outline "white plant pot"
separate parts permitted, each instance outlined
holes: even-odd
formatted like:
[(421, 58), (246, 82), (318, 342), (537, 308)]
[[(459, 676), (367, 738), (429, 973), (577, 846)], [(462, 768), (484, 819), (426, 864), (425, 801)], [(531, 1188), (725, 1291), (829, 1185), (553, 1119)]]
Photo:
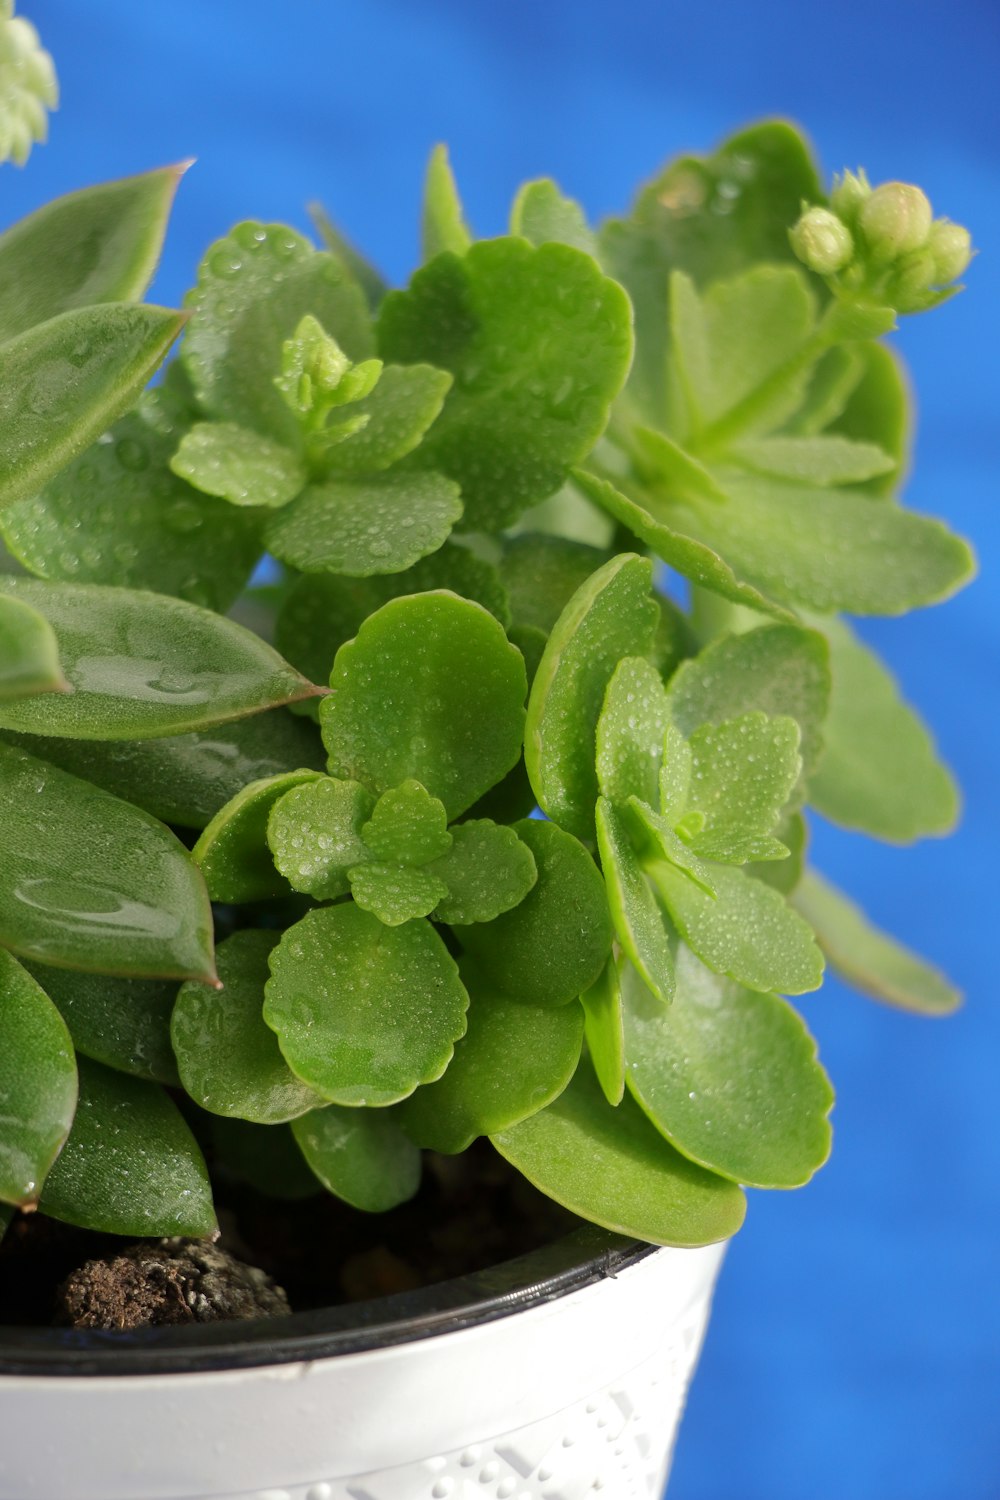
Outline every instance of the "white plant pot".
[(723, 1246), (691, 1250), (655, 1249), (587, 1228), (542, 1251), (484, 1273), (420, 1292), (273, 1322), (104, 1335), (8, 1330), (0, 1350), (0, 1500), (474, 1500), (626, 1500), (656, 1500), (665, 1480), (676, 1429), (706, 1325)]

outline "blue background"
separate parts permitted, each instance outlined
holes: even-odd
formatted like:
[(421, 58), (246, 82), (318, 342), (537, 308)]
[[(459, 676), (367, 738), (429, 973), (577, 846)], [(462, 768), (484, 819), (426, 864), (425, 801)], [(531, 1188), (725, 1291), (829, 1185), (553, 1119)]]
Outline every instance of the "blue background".
[(781, 0), (693, 5), (627, 0), (303, 0), (142, 4), (134, 0), (22, 0), (59, 60), (64, 107), (26, 173), (2, 172), (2, 216), (7, 222), (58, 192), (195, 154), (201, 160), (183, 183), (156, 294), (165, 303), (180, 298), (204, 245), (240, 217), (278, 217), (308, 228), (304, 203), (317, 196), (394, 279), (414, 265), (421, 170), (431, 144), (448, 140), (471, 220), (480, 234), (500, 232), (515, 186), (527, 175), (553, 175), (597, 217), (625, 207), (635, 183), (677, 149), (706, 149), (731, 128), (762, 114), (789, 114), (806, 125), (828, 170), (864, 163), (873, 179), (919, 180), (939, 211), (971, 226), (983, 252), (970, 271), (968, 294), (931, 317), (909, 321), (899, 338), (919, 387), (921, 419), (909, 504), (942, 515), (977, 542), (983, 570), (979, 585), (941, 609), (865, 627), (931, 720), (967, 791), (963, 827), (954, 841), (893, 850), (816, 825), (816, 856), (881, 922), (947, 966), (969, 995), (959, 1018), (938, 1024), (883, 1011), (832, 982), (803, 1005), (839, 1091), (833, 1161), (803, 1194), (753, 1194), (747, 1226), (731, 1249), (676, 1462), (670, 1500), (996, 1500), (1000, 1493), (1000, 1131), (996, 1122), (1000, 1032), (991, 957), (996, 944), (998, 563), (997, 474), (1000, 14), (994, 0), (848, 0), (816, 7)]

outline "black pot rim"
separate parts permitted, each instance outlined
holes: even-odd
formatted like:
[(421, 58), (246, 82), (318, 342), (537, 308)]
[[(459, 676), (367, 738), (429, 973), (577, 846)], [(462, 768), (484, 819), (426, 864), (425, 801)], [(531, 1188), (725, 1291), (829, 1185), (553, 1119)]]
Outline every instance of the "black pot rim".
[(588, 1224), (535, 1251), (481, 1271), (409, 1292), (272, 1319), (110, 1332), (0, 1326), (0, 1376), (21, 1375), (43, 1377), (188, 1374), (241, 1369), (341, 1356), (410, 1342), (483, 1324), (551, 1301), (615, 1275), (654, 1253), (657, 1247)]

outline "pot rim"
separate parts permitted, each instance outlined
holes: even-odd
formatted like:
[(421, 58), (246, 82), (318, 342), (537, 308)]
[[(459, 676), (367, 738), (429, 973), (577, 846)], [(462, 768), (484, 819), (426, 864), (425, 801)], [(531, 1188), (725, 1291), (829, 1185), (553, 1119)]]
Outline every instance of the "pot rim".
[(589, 1224), (536, 1250), (477, 1272), (406, 1292), (269, 1319), (119, 1331), (0, 1327), (0, 1376), (54, 1377), (188, 1374), (243, 1369), (336, 1357), (389, 1347), (480, 1325), (554, 1300), (618, 1274), (658, 1251), (658, 1247)]

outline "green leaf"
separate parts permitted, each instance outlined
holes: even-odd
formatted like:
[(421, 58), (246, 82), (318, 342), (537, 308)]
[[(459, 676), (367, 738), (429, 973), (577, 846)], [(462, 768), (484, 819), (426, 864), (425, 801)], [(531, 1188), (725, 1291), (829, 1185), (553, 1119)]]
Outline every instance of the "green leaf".
[(712, 641), (695, 657), (683, 663), (670, 682), (668, 692), (671, 717), (683, 735), (690, 738), (703, 724), (717, 725), (753, 712), (793, 718), (799, 724), (804, 775), (811, 776), (822, 752), (824, 722), (828, 709), (830, 693), (829, 654), (825, 640), (818, 632), (784, 624), (772, 624)]
[(730, 457), (752, 470), (812, 485), (827, 486), (858, 483), (896, 471), (896, 460), (874, 444), (854, 441), (834, 434), (805, 437), (781, 436), (744, 440), (730, 448)]
[(868, 342), (852, 349), (861, 364), (861, 373), (843, 407), (833, 419), (830, 431), (855, 441), (873, 443), (895, 459), (896, 471), (867, 481), (865, 488), (875, 494), (887, 494), (893, 489), (908, 460), (912, 439), (911, 401), (904, 370), (897, 355), (884, 345)]
[[(714, 874), (704, 862), (678, 834), (667, 819), (636, 797), (630, 797), (624, 809), (627, 825), (644, 870), (653, 874), (663, 860), (690, 878), (705, 894), (714, 899), (717, 893)], [(703, 815), (698, 812), (688, 815), (698, 820), (696, 826), (700, 825)]]
[(155, 271), (176, 187), (188, 164), (184, 163), (140, 175), (97, 185), (54, 199), (0, 235), (0, 343), (67, 311), (103, 303), (132, 301), (143, 294)]
[(456, 924), (489, 922), (518, 905), (536, 883), (537, 871), (532, 852), (512, 828), (484, 819), (457, 824), (451, 830), (451, 850), (428, 866), (426, 870), (444, 884), (448, 894), (440, 899), (434, 912), (436, 920)]
[(392, 600), (364, 622), (355, 638), (339, 649), (330, 683), (334, 690), (321, 710), (321, 725), (333, 775), (355, 779), (379, 792), (412, 776), (443, 802), (453, 820), (504, 776), (520, 759), (526, 675), (522, 654), (508, 642), (498, 622), (483, 607), (442, 591)]
[(191, 981), (181, 986), (172, 1015), (170, 1033), (183, 1087), (200, 1107), (214, 1114), (230, 1116), (265, 1125), (283, 1123), (316, 1108), (320, 1097), (293, 1075), (281, 1053), (274, 1033), (263, 1020), (264, 987), (269, 977), (268, 959), (281, 934), (244, 928), (226, 939), (217, 949), (218, 973), (223, 985), (222, 991)]
[(384, 367), (374, 391), (351, 406), (351, 413), (366, 419), (365, 424), (330, 450), (325, 467), (336, 475), (355, 475), (368, 474), (386, 469), (416, 448), (440, 413), (452, 381), (451, 374), (424, 364)]
[(673, 959), (662, 915), (631, 839), (629, 829), (618, 809), (602, 797), (597, 803), (597, 839), (607, 890), (608, 902), (618, 941), (651, 991), (662, 1004), (669, 1004), (673, 996), (674, 982)]
[(832, 1138), (828, 1118), (834, 1095), (828, 1079), (816, 1058), (816, 1046), (800, 1017), (782, 1000), (770, 994), (754, 993), (710, 972), (682, 945), (677, 956), (677, 985), (673, 1005), (665, 1012), (634, 977), (623, 981), (628, 1087), (652, 1123), (684, 1156), (745, 1186), (788, 1188), (803, 1185), (828, 1158)]
[(32, 976), (11, 955), (0, 949), (0, 1026), (4, 1043), (0, 1055), (0, 1201), (17, 1205), (35, 1203), (45, 1177), (69, 1133), (77, 1100), (77, 1077), (71, 1037), (57, 1009)]
[(289, 1125), (266, 1126), (221, 1116), (205, 1116), (201, 1123), (208, 1126), (214, 1161), (223, 1166), (226, 1172), (268, 1198), (289, 1202), (318, 1197), (322, 1190), (320, 1183), (305, 1161)]
[(363, 840), (374, 859), (395, 861), (408, 865), (424, 865), (447, 854), (453, 841), (447, 830), (447, 816), (443, 803), (430, 795), (419, 782), (409, 779), (383, 793), (376, 802), (370, 818), (360, 831)]
[(818, 941), (834, 970), (852, 986), (873, 997), (905, 1010), (929, 1016), (950, 1015), (961, 1003), (961, 994), (939, 970), (874, 926), (857, 906), (817, 873), (809, 870), (803, 877), (793, 897), (796, 907), (816, 931)]
[(231, 422), (198, 422), (186, 433), (169, 463), (173, 472), (202, 493), (223, 498), (235, 505), (280, 508), (296, 497), (307, 483), (306, 470), (297, 454), (288, 447)]
[[(865, 354), (872, 345), (848, 345), (833, 345), (824, 353), (813, 367), (803, 402), (783, 430), (788, 434), (795, 436), (813, 436), (820, 433), (841, 416), (866, 367)], [(892, 455), (898, 459), (899, 455), (892, 449)]]
[(375, 915), (380, 922), (392, 927), (429, 915), (447, 895), (447, 886), (426, 869), (415, 869), (397, 864), (370, 862), (353, 867), (348, 873), (353, 897), (360, 908)]
[(0, 701), (36, 693), (65, 691), (67, 686), (62, 673), (55, 634), (45, 618), (36, 610), (18, 600), (0, 597)]
[(364, 360), (373, 352), (368, 309), (362, 291), (331, 255), (315, 251), (308, 241), (285, 225), (250, 222), (241, 223), (210, 247), (199, 269), (198, 282), (184, 302), (192, 317), (181, 355), (198, 400), (208, 416), (246, 426), (294, 445), (298, 439), (298, 423), (273, 382), (281, 369), (283, 345), (306, 315), (314, 316), (352, 361)]
[(0, 345), (0, 469), (0, 508), (33, 494), (131, 407), (184, 325), (183, 315), (162, 308), (119, 304), (109, 304), (66, 312)]
[(331, 220), (321, 204), (313, 202), (308, 205), (311, 220), (327, 251), (336, 259), (343, 269), (360, 287), (372, 309), (376, 309), (387, 289), (387, 284), (376, 268), (364, 257)]
[(597, 239), (589, 227), (583, 210), (577, 202), (563, 195), (554, 181), (549, 178), (526, 182), (519, 190), (512, 205), (510, 234), (521, 236), (536, 245), (552, 242), (567, 244), (597, 259)]
[(77, 740), (0, 731), (0, 738), (145, 809), (163, 823), (203, 829), (246, 784), (302, 767), (320, 772), (326, 763), (317, 730), (281, 708), (199, 731), (160, 739), (109, 741)]
[(830, 711), (825, 728), (826, 754), (810, 785), (809, 799), (819, 811), (836, 822), (886, 840), (906, 843), (926, 835), (947, 833), (954, 827), (959, 811), (959, 792), (949, 771), (937, 756), (932, 739), (917, 713), (904, 701), (894, 678), (879, 657), (859, 641), (843, 622), (828, 622), (833, 682)]
[(473, 241), (465, 221), (446, 146), (438, 143), (432, 151), (427, 168), (422, 215), (421, 236), (423, 260), (428, 261), (446, 251), (462, 257)]
[(501, 577), (509, 594), (512, 617), (519, 627), (536, 629), (548, 636), (572, 596), (603, 565), (611, 560), (607, 551), (561, 536), (535, 532), (527, 532), (505, 539), (500, 568)]
[(400, 1129), (394, 1111), (350, 1108), (329, 1105), (302, 1116), (292, 1124), (292, 1133), (312, 1171), (327, 1190), (356, 1208), (370, 1213), (384, 1212), (414, 1197), (420, 1183), (422, 1162), (420, 1152)]
[(594, 1070), (608, 1103), (616, 1107), (624, 1097), (626, 1065), (620, 966), (611, 956), (595, 984), (581, 995), (585, 1021), (585, 1039)]
[(265, 900), (288, 894), (289, 883), (284, 866), (272, 857), (268, 842), (272, 809), (292, 791), (325, 782), (325, 778), (318, 771), (301, 769), (255, 780), (243, 787), (207, 824), (192, 850), (192, 858), (201, 871), (213, 901), (235, 904)]
[(476, 1138), (513, 1126), (552, 1102), (571, 1080), (579, 1059), (583, 1034), (583, 1019), (579, 1006), (545, 1008), (521, 1002), (490, 985), (471, 965), (462, 969), (471, 995), (467, 1034), (456, 1044), (455, 1055), (441, 1079), (420, 1088), (399, 1107), (398, 1115), (404, 1129), (419, 1145), (448, 1155), (465, 1151)]
[(468, 998), (456, 966), (434, 928), (422, 919), (392, 929), (351, 903), (315, 910), (286, 931), (271, 959), (272, 978), (267, 985), (264, 1018), (277, 1033), (282, 1051), (296, 1075), (332, 1102), (350, 1106), (392, 1104), (409, 1095), (419, 1085), (440, 1077), (451, 1059), (454, 1043), (465, 1031)]
[(0, 864), (0, 942), (23, 956), (60, 966), (139, 976), (214, 979), (211, 914), (205, 885), (183, 846), (168, 829), (141, 810), (10, 746), (0, 744), (0, 839), (5, 855)]
[(787, 857), (772, 857), (762, 862), (750, 861), (746, 873), (770, 885), (787, 897), (796, 889), (802, 875), (808, 837), (808, 829), (802, 814), (798, 812), (789, 812), (775, 830), (777, 840), (787, 853)]
[(306, 572), (333, 572), (355, 577), (400, 572), (441, 547), (463, 510), (457, 485), (440, 474), (403, 472), (362, 479), (332, 480), (308, 487), (297, 500), (277, 513), (267, 524), (265, 534), (268, 549), (281, 560)]
[(607, 688), (596, 730), (596, 772), (601, 794), (613, 803), (625, 803), (632, 794), (653, 805), (659, 801), (659, 780), (664, 751), (664, 742), (670, 720), (667, 696), (658, 672), (643, 658), (623, 657), (615, 669)]
[(109, 1067), (151, 1081), (177, 1086), (179, 1079), (170, 1037), (170, 1019), (178, 987), (177, 981), (125, 978), (58, 968), (27, 960), (24, 965), (59, 1011), (68, 1028), (76, 1051)]
[(570, 1086), (550, 1105), (519, 1124), (491, 1136), (495, 1148), (541, 1191), (588, 1221), (655, 1243), (677, 1246), (703, 1245), (727, 1238), (738, 1230), (745, 1214), (745, 1199), (736, 1185), (697, 1166), (670, 1147), (628, 1097), (616, 1109), (607, 1103), (590, 1068), (582, 1064)]
[(74, 691), (0, 706), (0, 727), (30, 733), (99, 740), (155, 738), (217, 724), (318, 693), (254, 633), (214, 613), (181, 600), (145, 592), (95, 585), (58, 584), (0, 575), (0, 596), (14, 597), (43, 612), (55, 631), (66, 676)]
[(463, 947), (475, 957), (489, 982), (522, 1002), (546, 1006), (558, 1006), (572, 1001), (597, 980), (611, 947), (613, 935), (604, 883), (595, 863), (582, 844), (555, 824), (527, 818), (512, 826), (532, 853), (537, 869), (537, 881), (518, 906), (487, 923), (461, 927), (458, 934)]
[(801, 768), (799, 725), (793, 718), (756, 712), (715, 724), (704, 725), (691, 736), (692, 770), (689, 806), (704, 814), (703, 829), (687, 841), (700, 856), (728, 863), (744, 863), (747, 857), (767, 858), (761, 851), (741, 858), (733, 857), (744, 839), (752, 849), (754, 837), (771, 834), (797, 782)]
[(822, 980), (823, 961), (808, 925), (788, 906), (779, 892), (735, 868), (714, 864), (711, 874), (718, 898), (713, 900), (682, 872), (664, 862), (649, 871), (683, 939), (710, 968), (756, 991), (797, 994), (817, 988)]
[(610, 404), (624, 381), (631, 355), (631, 309), (621, 288), (601, 275), (591, 258), (568, 246), (549, 243), (536, 248), (517, 238), (475, 243), (464, 257), (442, 256), (416, 273), (407, 291), (389, 293), (379, 315), (380, 352), (390, 363), (428, 362), (456, 377), (441, 414), (419, 451), (421, 464), (441, 471), (461, 484), (466, 529), (496, 531), (508, 526), (524, 509), (560, 488), (569, 465), (584, 458), (605, 428)]
[(269, 814), (266, 818), (266, 836), (276, 868), (293, 887), (322, 900), (331, 900), (349, 892), (348, 871), (371, 857), (361, 831), (373, 811), (374, 799), (365, 788), (353, 780), (301, 776), (298, 785), (288, 780), (268, 802)]
[(645, 655), (651, 648), (658, 615), (650, 595), (652, 567), (648, 559), (622, 553), (603, 566), (572, 596), (551, 633), (531, 689), (525, 733), (525, 761), (539, 805), (548, 816), (581, 838), (591, 838), (598, 785), (594, 762), (596, 729), (608, 683), (621, 657)]
[(162, 1088), (80, 1058), (80, 1098), (71, 1134), (47, 1179), (39, 1206), (51, 1217), (83, 1228), (132, 1237), (184, 1235), (200, 1238), (213, 1234), (216, 1224), (207, 1170), (197, 1143), (175, 1105)]

